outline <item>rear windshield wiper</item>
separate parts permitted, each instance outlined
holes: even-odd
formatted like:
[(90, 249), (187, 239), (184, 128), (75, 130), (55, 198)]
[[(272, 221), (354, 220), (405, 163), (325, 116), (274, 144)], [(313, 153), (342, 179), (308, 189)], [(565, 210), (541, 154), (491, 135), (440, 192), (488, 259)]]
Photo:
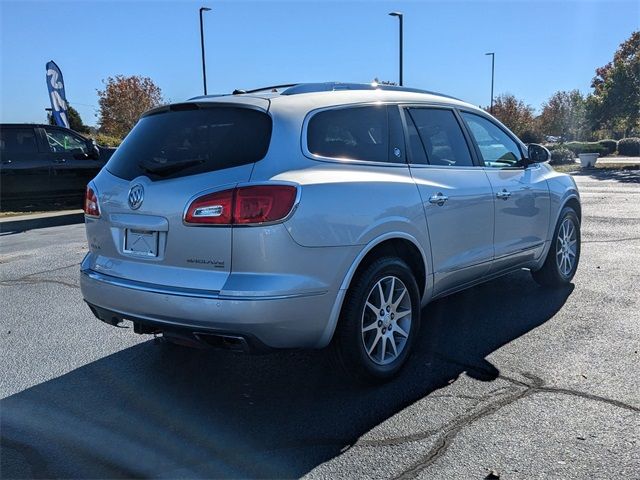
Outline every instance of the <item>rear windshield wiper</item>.
[(204, 163), (205, 161), (201, 159), (191, 159), (182, 161), (163, 163), (144, 161), (137, 165), (146, 172), (149, 173), (161, 176), (169, 175), (177, 172), (183, 169)]

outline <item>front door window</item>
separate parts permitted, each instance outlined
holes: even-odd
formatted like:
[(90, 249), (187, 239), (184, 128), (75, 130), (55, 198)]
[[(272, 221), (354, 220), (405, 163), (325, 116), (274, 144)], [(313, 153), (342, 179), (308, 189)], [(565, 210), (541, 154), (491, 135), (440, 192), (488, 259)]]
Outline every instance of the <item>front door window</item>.
[(516, 142), (500, 128), (492, 122), (480, 116), (466, 112), (462, 112), (462, 116), (466, 122), (479, 149), (483, 160), (486, 167), (501, 168), (519, 166), (522, 158), (522, 153)]
[(59, 130), (50, 130), (45, 130), (48, 143), (53, 153), (65, 153), (69, 152), (86, 154), (88, 151), (86, 142), (82, 139), (65, 131)]

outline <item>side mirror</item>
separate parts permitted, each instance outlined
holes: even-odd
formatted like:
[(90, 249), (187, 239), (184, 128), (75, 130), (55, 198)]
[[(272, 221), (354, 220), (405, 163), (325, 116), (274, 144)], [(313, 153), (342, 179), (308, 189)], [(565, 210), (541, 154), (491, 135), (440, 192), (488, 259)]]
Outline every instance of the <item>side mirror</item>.
[(88, 154), (84, 153), (83, 149), (79, 148), (75, 148), (77, 149), (72, 149), (70, 152), (74, 159), (82, 160), (88, 158)]
[(99, 159), (100, 155), (100, 151), (95, 141), (96, 140), (91, 139), (87, 144), (88, 148), (88, 158), (97, 159), (95, 160)]
[(532, 143), (528, 145), (528, 163), (541, 163), (549, 161), (551, 157), (551, 155), (548, 149), (541, 145)]

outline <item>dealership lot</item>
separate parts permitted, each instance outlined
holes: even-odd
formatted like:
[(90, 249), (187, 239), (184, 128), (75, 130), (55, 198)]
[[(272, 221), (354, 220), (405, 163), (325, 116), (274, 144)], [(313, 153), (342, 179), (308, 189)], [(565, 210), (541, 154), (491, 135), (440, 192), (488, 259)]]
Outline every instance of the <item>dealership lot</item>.
[(583, 201), (583, 245), (581, 263), (572, 286), (562, 290), (544, 291), (523, 271), (435, 302), (426, 308), (417, 353), (397, 380), (377, 388), (355, 388), (342, 379), (326, 352), (287, 352), (258, 356), (174, 347), (99, 323), (82, 302), (78, 286), (79, 263), (87, 249), (81, 224), (0, 236), (0, 290), (3, 302), (0, 336), (0, 400), (1, 471), (3, 477), (297, 477), (307, 474), (311, 477), (483, 478), (492, 471), (504, 478), (593, 477), (637, 478), (640, 467), (640, 293), (640, 170), (576, 174)]

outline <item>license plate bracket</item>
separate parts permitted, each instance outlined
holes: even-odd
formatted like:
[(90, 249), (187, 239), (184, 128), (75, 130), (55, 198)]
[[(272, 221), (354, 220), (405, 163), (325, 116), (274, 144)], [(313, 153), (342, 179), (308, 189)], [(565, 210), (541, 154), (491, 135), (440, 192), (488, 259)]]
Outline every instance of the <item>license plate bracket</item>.
[(157, 257), (158, 253), (158, 238), (159, 236), (157, 231), (150, 231), (134, 229), (125, 229), (124, 236), (124, 246), (123, 251), (128, 254), (147, 257)]

